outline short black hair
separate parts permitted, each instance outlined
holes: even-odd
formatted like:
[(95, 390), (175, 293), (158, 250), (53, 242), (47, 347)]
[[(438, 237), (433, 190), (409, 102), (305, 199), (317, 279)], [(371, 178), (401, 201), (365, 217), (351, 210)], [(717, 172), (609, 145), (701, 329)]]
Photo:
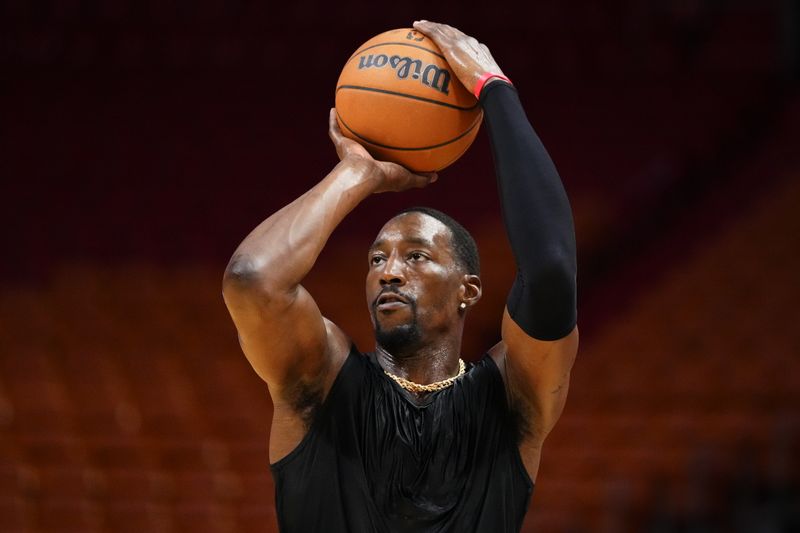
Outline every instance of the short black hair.
[(480, 263), (479, 254), (476, 242), (470, 233), (458, 222), (448, 215), (438, 210), (429, 207), (417, 206), (405, 209), (399, 212), (395, 217), (410, 213), (418, 212), (435, 218), (450, 229), (452, 236), (452, 242), (456, 258), (463, 268), (465, 268), (468, 274), (480, 275)]

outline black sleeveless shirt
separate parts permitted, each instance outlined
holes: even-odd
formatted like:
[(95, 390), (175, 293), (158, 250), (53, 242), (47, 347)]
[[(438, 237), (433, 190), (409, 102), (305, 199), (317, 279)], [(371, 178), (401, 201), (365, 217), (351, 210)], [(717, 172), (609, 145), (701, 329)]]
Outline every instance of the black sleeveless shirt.
[(534, 487), (525, 470), (518, 449), (517, 428), (506, 401), (505, 387), (499, 371), (490, 355), (473, 365), (451, 387), (428, 395), (421, 403), (384, 374), (373, 354), (362, 355), (353, 348), (300, 445), (288, 455), (271, 466), (275, 482), (277, 515), (281, 533), (485, 532), (490, 533), (519, 532)]

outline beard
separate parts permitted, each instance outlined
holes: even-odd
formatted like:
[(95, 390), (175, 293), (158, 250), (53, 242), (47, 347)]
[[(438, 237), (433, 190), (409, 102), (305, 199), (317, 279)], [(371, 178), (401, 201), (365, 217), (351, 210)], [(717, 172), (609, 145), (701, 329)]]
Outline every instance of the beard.
[(417, 344), (421, 337), (416, 317), (411, 323), (393, 327), (387, 330), (382, 328), (378, 322), (375, 333), (377, 343), (383, 348), (395, 356), (399, 356)]
[(382, 326), (375, 310), (373, 308), (373, 315), (375, 327), (375, 336), (377, 344), (391, 353), (396, 356), (400, 356), (411, 348), (415, 347), (421, 338), (421, 333), (417, 319), (416, 302), (410, 300), (411, 322), (386, 328)]

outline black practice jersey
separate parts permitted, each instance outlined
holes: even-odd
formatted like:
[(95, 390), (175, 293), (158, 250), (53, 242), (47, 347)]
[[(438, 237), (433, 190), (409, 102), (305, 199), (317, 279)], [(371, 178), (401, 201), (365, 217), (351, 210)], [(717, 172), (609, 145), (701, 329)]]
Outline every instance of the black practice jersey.
[(373, 354), (363, 355), (353, 348), (312, 423), (308, 433), (295, 450), (271, 466), (275, 481), (277, 516), (282, 533), (486, 532), (490, 533), (519, 532), (534, 487), (524, 468), (518, 449), (518, 428), (507, 404), (505, 388), (498, 368), (488, 355), (468, 369), (451, 387), (427, 395), (423, 400), (413, 397), (382, 372)]

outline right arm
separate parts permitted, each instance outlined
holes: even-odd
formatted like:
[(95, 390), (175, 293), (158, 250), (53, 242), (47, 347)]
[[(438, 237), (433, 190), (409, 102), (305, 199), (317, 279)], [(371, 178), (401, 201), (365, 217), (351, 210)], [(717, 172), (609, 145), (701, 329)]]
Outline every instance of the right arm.
[(436, 177), (416, 175), (397, 165), (373, 160), (362, 146), (342, 136), (336, 124), (335, 115), (332, 109), (328, 131), (341, 161), (324, 179), (300, 197), (262, 222), (241, 243), (230, 260), (223, 279), (223, 296), (237, 329), (243, 351), (258, 375), (267, 383), (276, 408), (284, 405), (297, 412), (310, 406), (302, 404), (308, 390), (324, 396), (349, 350), (349, 340), (336, 326), (324, 319), (310, 294), (301, 286), (301, 282), (311, 269), (333, 231), (346, 215), (370, 194), (391, 190), (398, 191), (427, 185)]

